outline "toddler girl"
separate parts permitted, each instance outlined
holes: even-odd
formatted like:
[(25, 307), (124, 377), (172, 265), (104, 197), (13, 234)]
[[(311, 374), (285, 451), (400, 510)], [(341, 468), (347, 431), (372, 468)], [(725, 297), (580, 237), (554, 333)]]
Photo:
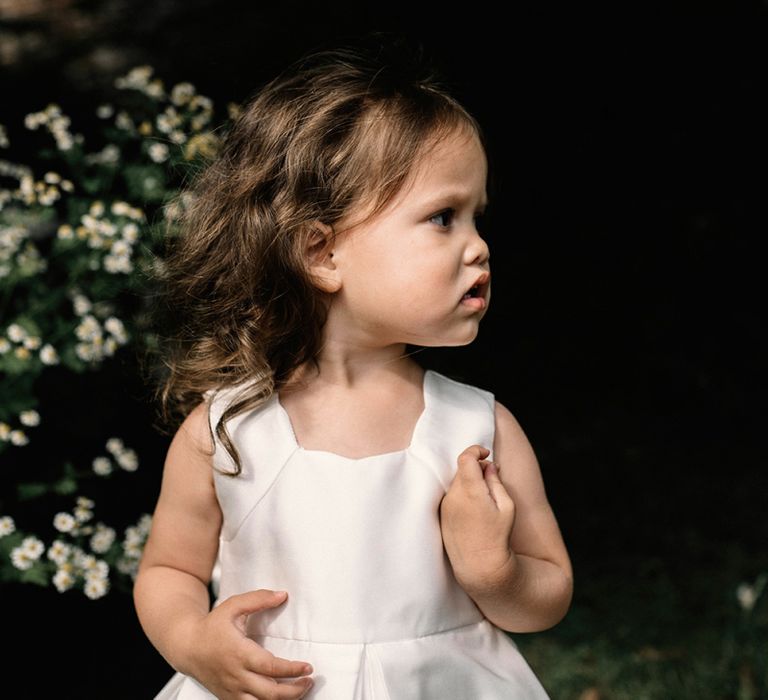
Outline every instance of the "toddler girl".
[(162, 399), (185, 417), (168, 449), (158, 503), (134, 590), (135, 607), (146, 635), (176, 672), (157, 699), (484, 700), (548, 698), (546, 692), (507, 634), (548, 629), (565, 617), (573, 593), (571, 564), (545, 492), (536, 457), (519, 423), (491, 392), (417, 365), (405, 346), (462, 346), (473, 342), (490, 300), (489, 249), (476, 224), (487, 203), (485, 139), (477, 122), (448, 92), (436, 76), (396, 45), (389, 53), (350, 46), (316, 51), (293, 64), (254, 95), (227, 134), (220, 153), (188, 189), (181, 231), (166, 264), (167, 302), (179, 321), (168, 351)]

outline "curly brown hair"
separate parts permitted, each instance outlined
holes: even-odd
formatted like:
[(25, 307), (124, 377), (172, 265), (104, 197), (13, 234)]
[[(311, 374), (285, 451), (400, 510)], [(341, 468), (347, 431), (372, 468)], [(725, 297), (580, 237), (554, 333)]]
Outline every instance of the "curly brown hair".
[(216, 423), (215, 432), (237, 465), (232, 475), (241, 473), (241, 460), (224, 424), (229, 419), (268, 400), (303, 363), (317, 363), (330, 295), (316, 287), (309, 273), (305, 253), (314, 222), (323, 222), (338, 236), (338, 225), (353, 212), (368, 211), (364, 221), (375, 216), (396, 196), (423, 155), (446, 136), (468, 127), (485, 147), (486, 141), (478, 121), (453, 97), (422, 47), (409, 45), (405, 39), (382, 39), (380, 33), (372, 41), (314, 50), (298, 59), (255, 93), (244, 106), (226, 134), (219, 152), (179, 194), (180, 212), (176, 235), (168, 236), (157, 309), (163, 315), (159, 354), (162, 371), (156, 390), (162, 420), (169, 426), (177, 423), (210, 394), (227, 387), (244, 385)]

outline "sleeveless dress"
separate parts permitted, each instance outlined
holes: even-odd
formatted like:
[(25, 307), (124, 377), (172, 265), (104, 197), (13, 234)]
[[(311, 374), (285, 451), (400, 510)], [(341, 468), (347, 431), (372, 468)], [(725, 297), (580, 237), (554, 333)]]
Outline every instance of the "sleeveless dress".
[[(494, 394), (426, 369), (423, 381), (424, 406), (407, 449), (354, 459), (326, 451), (305, 449), (298, 444), (288, 415), (275, 393), (265, 404), (232, 418), (226, 426), (240, 454), (243, 472), (235, 478), (213, 472), (223, 520), (214, 589), (217, 603), (235, 594), (261, 588), (289, 591), (287, 601), (279, 607), (250, 615), (246, 627), (248, 636), (279, 657), (312, 663), (315, 684), (305, 697), (310, 700), (541, 700), (549, 697), (511, 638), (487, 619), (456, 581), (442, 543), (438, 508), (456, 472), (458, 455), (472, 443), (494, 448)], [(210, 700), (215, 697), (193, 678), (176, 672), (154, 700)], [(234, 387), (216, 393), (210, 405), (209, 420), (214, 428)], [(232, 472), (234, 463), (216, 437), (214, 466)]]

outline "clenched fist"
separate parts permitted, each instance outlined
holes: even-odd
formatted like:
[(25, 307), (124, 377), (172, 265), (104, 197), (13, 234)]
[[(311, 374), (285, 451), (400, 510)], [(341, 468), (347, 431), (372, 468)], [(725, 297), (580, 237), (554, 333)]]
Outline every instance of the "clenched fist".
[(515, 517), (515, 504), (500, 479), (496, 465), (485, 459), (491, 451), (479, 445), (471, 445), (459, 455), (456, 474), (440, 505), (439, 515), (444, 546), (458, 582), (468, 593), (474, 589), (483, 589), (505, 580), (513, 573), (516, 560), (509, 543)]

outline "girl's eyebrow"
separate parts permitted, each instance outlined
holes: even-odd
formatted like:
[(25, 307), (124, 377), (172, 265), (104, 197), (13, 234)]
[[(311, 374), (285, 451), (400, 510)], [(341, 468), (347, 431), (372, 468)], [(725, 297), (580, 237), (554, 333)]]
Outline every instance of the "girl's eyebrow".
[[(434, 207), (446, 202), (446, 201), (465, 202), (472, 199), (471, 193), (465, 190), (455, 190), (447, 190), (433, 197), (425, 204), (426, 208)], [(480, 209), (483, 210), (488, 206), (489, 202), (487, 195), (485, 192), (479, 204)]]

